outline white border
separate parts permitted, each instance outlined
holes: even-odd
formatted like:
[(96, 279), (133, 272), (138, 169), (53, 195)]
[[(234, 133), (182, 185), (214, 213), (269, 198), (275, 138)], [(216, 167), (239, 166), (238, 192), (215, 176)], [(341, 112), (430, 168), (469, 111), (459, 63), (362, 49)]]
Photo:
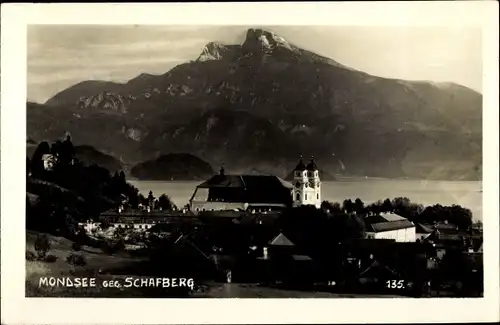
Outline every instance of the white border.
[[(110, 323), (144, 324), (163, 323), (291, 323), (404, 322), (470, 322), (499, 320), (499, 267), (498, 231), (499, 227), (498, 156), (498, 3), (494, 1), (456, 2), (390, 2), (284, 3), (212, 3), (164, 4), (3, 4), (1, 12), (1, 81), (2, 134), (1, 195), (2, 324), (38, 323), (65, 324)], [(175, 299), (171, 300), (145, 299), (24, 299), (24, 246), (25, 169), (26, 29), (27, 24), (132, 24), (257, 25), (362, 25), (366, 26), (437, 25), (445, 26), (472, 25), (483, 26), (484, 79), (483, 84), (484, 151), (483, 218), (485, 229), (484, 253), (485, 257), (485, 298), (481, 299), (240, 299)]]

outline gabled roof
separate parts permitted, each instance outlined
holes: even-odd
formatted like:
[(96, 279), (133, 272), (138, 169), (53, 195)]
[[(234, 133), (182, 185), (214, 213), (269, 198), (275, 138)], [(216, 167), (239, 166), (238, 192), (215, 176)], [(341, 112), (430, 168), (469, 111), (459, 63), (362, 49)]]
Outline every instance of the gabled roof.
[(420, 233), (429, 234), (433, 232), (434, 231), (432, 227), (432, 226), (424, 224), (418, 223), (416, 223), (416, 233)]
[(300, 255), (294, 254), (293, 256), (292, 254), (292, 259), (296, 261), (312, 261), (312, 260), (309, 256), (305, 255)]
[(268, 190), (275, 189), (292, 188), (293, 186), (291, 184), (276, 176), (262, 175), (216, 175), (211, 178), (198, 186), (198, 188), (213, 188), (217, 187), (224, 188), (240, 188), (248, 190), (258, 190), (264, 188)]
[(383, 263), (379, 261), (375, 260), (372, 264), (365, 269), (360, 272), (359, 276), (362, 277), (381, 277), (389, 275), (389, 276), (393, 276), (397, 275), (397, 271), (393, 270)]
[(282, 233), (280, 233), (273, 239), (269, 242), (270, 245), (275, 246), (287, 246), (291, 247), (296, 245), (291, 241)]
[(382, 213), (380, 216), (387, 221), (391, 222), (394, 221), (407, 220), (407, 219), (401, 216), (394, 213)]
[(405, 220), (387, 222), (377, 223), (371, 225), (373, 232), (383, 232), (387, 231), (403, 229), (415, 227), (415, 225), (411, 222), (410, 221), (405, 219)]
[(368, 231), (377, 232), (382, 232), (401, 229), (411, 228), (416, 226), (412, 222), (407, 219), (396, 214), (390, 213), (379, 214), (374, 215), (370, 215), (365, 218), (365, 222)]

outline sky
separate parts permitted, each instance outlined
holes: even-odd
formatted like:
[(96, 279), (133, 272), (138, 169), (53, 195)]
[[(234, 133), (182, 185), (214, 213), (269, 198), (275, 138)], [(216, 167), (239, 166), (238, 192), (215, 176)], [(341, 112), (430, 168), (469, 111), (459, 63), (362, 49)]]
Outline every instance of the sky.
[(27, 58), (27, 86), (28, 100), (43, 103), (58, 92), (84, 80), (101, 80), (125, 82), (142, 73), (162, 74), (179, 64), (196, 59), (207, 42), (218, 41), (224, 44), (242, 44), (248, 28), (262, 28), (276, 33), (292, 44), (330, 58), (342, 64), (376, 76), (403, 79), (454, 82), (482, 92), (482, 29), (470, 27), (421, 27), (291, 26), (206, 26), (100, 25), (30, 25), (28, 29)]

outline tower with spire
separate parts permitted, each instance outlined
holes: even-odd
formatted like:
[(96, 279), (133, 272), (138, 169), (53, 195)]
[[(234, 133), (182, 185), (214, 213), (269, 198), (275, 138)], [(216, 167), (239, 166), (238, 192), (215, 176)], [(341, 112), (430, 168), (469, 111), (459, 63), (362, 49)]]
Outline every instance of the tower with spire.
[(321, 203), (321, 184), (319, 176), (319, 172), (313, 157), (307, 165), (304, 164), (302, 156), (301, 155), (299, 162), (294, 170), (293, 189), (292, 193), (294, 206), (309, 205), (313, 205), (320, 209)]

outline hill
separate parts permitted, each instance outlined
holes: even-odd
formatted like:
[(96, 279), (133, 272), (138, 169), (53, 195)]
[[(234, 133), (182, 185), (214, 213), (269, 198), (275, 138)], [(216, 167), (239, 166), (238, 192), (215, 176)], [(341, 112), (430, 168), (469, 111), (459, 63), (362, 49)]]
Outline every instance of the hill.
[(206, 162), (190, 154), (166, 154), (168, 155), (163, 155), (153, 160), (146, 161), (135, 166), (131, 169), (131, 175), (141, 180), (203, 180), (213, 176), (214, 172), (211, 166)]
[(34, 139), (51, 138), (69, 131), (76, 142), (87, 143), (132, 165), (167, 153), (185, 152), (199, 157), (212, 165), (226, 164), (236, 171), (244, 171), (252, 168), (284, 177), (295, 165), (299, 154), (314, 155), (320, 167), (327, 173), (384, 177), (408, 177), (432, 179), (477, 179), (481, 177), (482, 137), (482, 95), (471, 89), (455, 84), (380, 78), (345, 66), (333, 60), (302, 49), (271, 32), (258, 29), (249, 29), (243, 44), (229, 45), (213, 42), (206, 45), (197, 59), (177, 66), (162, 75), (143, 74), (123, 84), (95, 81), (85, 81), (60, 92), (43, 104), (27, 103), (28, 135)]
[[(75, 152), (75, 156), (79, 161), (88, 166), (94, 164), (105, 168), (111, 172), (119, 171), (123, 170), (122, 164), (119, 160), (112, 156), (99, 151), (93, 147), (88, 145), (80, 145), (74, 147)], [(27, 142), (26, 155), (31, 159), (36, 149), (38, 144), (33, 140), (29, 139)]]
[(121, 162), (114, 157), (103, 153), (95, 149), (94, 147), (86, 145), (81, 145), (79, 146), (75, 146), (75, 155), (77, 159), (86, 165), (90, 165), (94, 164), (105, 168), (111, 172), (121, 171), (123, 168)]

